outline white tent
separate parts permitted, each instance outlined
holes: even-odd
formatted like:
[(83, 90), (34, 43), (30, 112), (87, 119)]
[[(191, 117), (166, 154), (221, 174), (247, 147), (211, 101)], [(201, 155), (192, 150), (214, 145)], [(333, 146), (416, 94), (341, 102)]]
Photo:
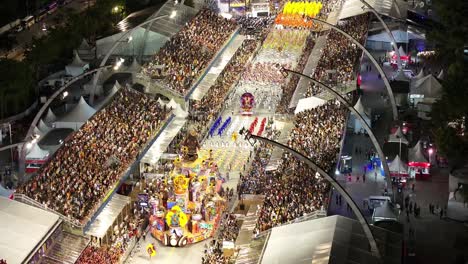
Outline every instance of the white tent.
[(388, 142), (395, 142), (399, 143), (400, 142), (407, 145), (409, 143), (408, 141), (402, 132), (401, 127), (397, 127), (399, 128), (395, 131), (395, 133), (390, 135), (389, 138)]
[(391, 174), (402, 175), (407, 175), (408, 173), (408, 167), (400, 158), (398, 154), (393, 161), (389, 164), (389, 169)]
[(55, 115), (51, 109), (52, 108), (49, 108), (45, 118), (44, 119), (45, 122), (50, 124), (56, 121), (57, 120), (57, 116)]
[(0, 258), (5, 260), (10, 264), (29, 263), (31, 255), (36, 254), (38, 244), (44, 243), (45, 237), (54, 231), (57, 227), (57, 222), (60, 222), (58, 215), (17, 201), (2, 197), (0, 197), (0, 233), (2, 234), (0, 250)]
[(127, 68), (127, 71), (131, 72), (135, 72), (136, 73), (140, 71), (141, 67), (139, 63), (137, 62), (136, 58), (134, 58), (131, 65)]
[(67, 75), (70, 75), (74, 77), (82, 74), (87, 70), (89, 69), (89, 63), (82, 61), (78, 54), (78, 53), (75, 49), (74, 54), (73, 62), (66, 66), (65, 70)]
[(443, 80), (444, 76), (444, 72), (442, 68), (437, 77), (437, 79), (442, 80)]
[(51, 130), (53, 128), (51, 128), (41, 119), (39, 122), (38, 126), (36, 127), (44, 134), (45, 134)]
[(49, 154), (49, 152), (40, 148), (37, 143), (34, 143), (28, 153), (26, 155), (26, 160), (45, 160), (48, 158)]
[(164, 101), (160, 98), (158, 98), (157, 102), (159, 103), (162, 108), (165, 104), (166, 105), (166, 103), (164, 103)]
[(90, 45), (89, 45), (85, 39), (83, 39), (78, 49), (83, 50), (87, 49), (91, 49)]
[(177, 105), (173, 112), (177, 117), (182, 117), (184, 118), (188, 116), (188, 112), (184, 111), (178, 103)]
[(93, 116), (96, 110), (87, 104), (87, 103), (82, 96), (78, 103), (71, 111), (67, 113), (56, 122), (58, 128), (71, 128), (77, 130), (92, 116)]
[(414, 79), (418, 80), (424, 77), (424, 73), (422, 68), (419, 73), (412, 79)]
[(401, 81), (409, 81), (409, 77), (406, 75), (404, 70), (402, 69), (400, 70), (398, 70), (396, 74), (393, 77), (394, 80)]
[(411, 162), (423, 162), (427, 163), (428, 161), (423, 154), (420, 141), (418, 141), (414, 147), (410, 149), (409, 150), (408, 155), (410, 163)]
[[(411, 83), (411, 93), (410, 98), (421, 98), (425, 100), (430, 99), (428, 100), (433, 100), (437, 99), (441, 97), (442, 90), (442, 86), (436, 78), (431, 74), (428, 75)], [(417, 104), (416, 100), (414, 104)], [(421, 101), (423, 100), (418, 100)]]
[[(370, 120), (371, 115), (370, 110), (365, 108), (363, 105), (360, 97), (354, 106), (354, 107), (357, 111), (363, 118), (368, 125), (371, 126), (371, 118)], [(352, 119), (350, 123), (351, 124), (353, 125), (354, 133), (358, 133), (359, 131), (363, 130), (363, 127), (360, 120), (353, 115), (355, 114), (353, 114), (351, 119)]]
[(176, 108), (178, 104), (174, 101), (175, 100), (171, 98), (168, 104), (167, 103), (167, 107), (174, 109), (176, 109)]
[(401, 57), (402, 56), (407, 56), (407, 55), (403, 49), (401, 45), (398, 50)]
[(310, 97), (302, 99), (299, 100), (294, 113), (297, 114), (303, 111), (315, 108), (322, 105), (326, 103), (328, 101), (319, 98), (317, 97), (311, 96), (313, 97)]
[(36, 126), (33, 131), (35, 135), (39, 135), (41, 138), (45, 133), (41, 131), (40, 130), (40, 129)]

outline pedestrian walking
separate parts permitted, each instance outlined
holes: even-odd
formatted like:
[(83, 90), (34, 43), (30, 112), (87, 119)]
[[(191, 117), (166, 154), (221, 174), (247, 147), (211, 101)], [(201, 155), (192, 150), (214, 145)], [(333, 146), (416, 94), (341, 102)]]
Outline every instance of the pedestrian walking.
[(365, 172), (362, 176), (363, 180), (364, 184), (365, 183), (366, 177)]
[(444, 218), (443, 217), (444, 210), (441, 208), (440, 211), (440, 219)]
[(377, 172), (374, 173), (375, 179), (376, 182), (377, 180)]
[(339, 204), (341, 207), (342, 203), (342, 197), (340, 194), (339, 199)]
[(415, 186), (414, 182), (413, 184), (412, 182), (412, 188), (411, 186), (412, 192), (414, 192)]
[(361, 176), (357, 175), (356, 180), (356, 182), (359, 182), (360, 177)]
[(336, 205), (340, 204), (339, 203), (339, 197), (337, 193), (336, 195)]
[(413, 211), (413, 204), (411, 201), (409, 204), (409, 213), (412, 213)]
[(429, 211), (432, 215), (433, 213), (433, 207), (432, 203), (429, 203)]

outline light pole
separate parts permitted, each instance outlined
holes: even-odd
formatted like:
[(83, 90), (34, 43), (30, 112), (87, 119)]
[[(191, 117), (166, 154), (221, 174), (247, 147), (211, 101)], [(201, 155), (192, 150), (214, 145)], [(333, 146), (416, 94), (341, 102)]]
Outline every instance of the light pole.
[(393, 201), (394, 199), (395, 201), (393, 189), (389, 167), (386, 161), (386, 159), (382, 149), (372, 130), (369, 125), (362, 116), (346, 99), (342, 97), (342, 95), (330, 87), (317, 80), (296, 71), (291, 70), (283, 68), (283, 70), (290, 73), (307, 79), (317, 84), (325, 89), (331, 93), (343, 104), (351, 111), (360, 122), (366, 131), (370, 138), (372, 143), (378, 154), (380, 158), (384, 171), (386, 179), (387, 184), (387, 188), (392, 188)]
[(362, 227), (366, 236), (369, 241), (371, 252), (378, 260), (381, 264), (382, 260), (376, 241), (370, 229), (369, 224), (364, 216), (354, 201), (344, 188), (339, 184), (337, 180), (330, 176), (321, 168), (308, 158), (295, 150), (277, 142), (266, 138), (250, 134), (248, 130), (243, 129), (239, 132), (242, 136), (244, 133), (247, 140), (252, 139), (261, 141), (274, 146), (278, 147), (287, 152), (291, 154), (301, 161), (305, 163), (312, 169), (318, 173), (328, 181), (345, 199), (353, 211)]
[[(104, 58), (101, 62), (99, 66), (100, 67), (104, 67), (107, 62), (107, 61), (112, 53), (116, 48), (121, 41), (130, 34), (130, 36), (132, 35), (134, 30), (147, 24), (151, 23), (155, 21), (169, 16), (167, 15), (163, 15), (145, 21), (133, 28), (124, 32), (123, 33), (118, 40), (116, 40), (111, 48), (107, 53)], [(100, 69), (93, 78), (93, 81), (90, 93), (90, 104), (93, 104), (94, 100), (94, 98), (97, 82), (101, 73)], [(175, 16), (176, 15), (171, 14), (171, 18)]]
[(387, 90), (389, 96), (393, 114), (393, 120), (396, 121), (398, 120), (398, 113), (394, 96), (389, 82), (385, 74), (385, 73), (380, 65), (365, 47), (350, 35), (339, 28), (325, 21), (315, 18), (309, 18), (312, 20), (316, 22), (324, 24), (330, 27), (343, 35), (356, 45), (361, 48), (362, 51), (364, 52), (374, 65), (378, 71), (381, 76)]

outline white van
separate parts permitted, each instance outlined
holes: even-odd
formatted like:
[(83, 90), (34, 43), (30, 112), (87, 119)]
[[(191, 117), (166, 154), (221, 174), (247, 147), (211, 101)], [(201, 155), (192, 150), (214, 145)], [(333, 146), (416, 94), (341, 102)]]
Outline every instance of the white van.
[(374, 210), (372, 216), (372, 223), (374, 223), (382, 221), (398, 221), (398, 217), (396, 213), (395, 212), (396, 208), (388, 201), (385, 201), (381, 206), (374, 208)]
[(391, 202), (391, 198), (388, 196), (370, 196), (366, 199), (367, 201), (368, 208), (372, 213), (374, 209), (381, 206), (386, 202), (392, 203)]

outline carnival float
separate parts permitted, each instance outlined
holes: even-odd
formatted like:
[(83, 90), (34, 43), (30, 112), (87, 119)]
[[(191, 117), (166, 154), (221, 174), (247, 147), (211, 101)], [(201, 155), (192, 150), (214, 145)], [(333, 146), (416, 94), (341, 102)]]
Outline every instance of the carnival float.
[(151, 199), (149, 203), (151, 210), (150, 222), (151, 226), (151, 234), (157, 239), (167, 246), (180, 247), (207, 239), (214, 235), (219, 224), (221, 216), (226, 204), (225, 199), (219, 196), (218, 192), (220, 191), (222, 182), (217, 166), (212, 157), (212, 150), (205, 155), (199, 155), (199, 143), (195, 133), (191, 131), (183, 142), (181, 150), (182, 154), (174, 160), (174, 168), (165, 178), (167, 188), (164, 192), (164, 195), (160, 195), (158, 199)]

